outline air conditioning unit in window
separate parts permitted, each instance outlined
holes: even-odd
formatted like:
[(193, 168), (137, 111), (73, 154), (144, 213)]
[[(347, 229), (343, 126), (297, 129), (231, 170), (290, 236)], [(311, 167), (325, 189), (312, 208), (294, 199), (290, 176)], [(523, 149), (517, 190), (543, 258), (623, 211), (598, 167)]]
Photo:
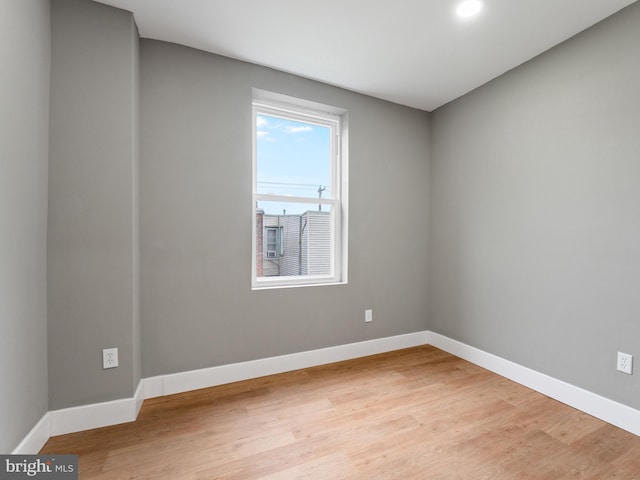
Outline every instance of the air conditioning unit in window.
[(267, 258), (277, 258), (277, 251), (267, 251)]

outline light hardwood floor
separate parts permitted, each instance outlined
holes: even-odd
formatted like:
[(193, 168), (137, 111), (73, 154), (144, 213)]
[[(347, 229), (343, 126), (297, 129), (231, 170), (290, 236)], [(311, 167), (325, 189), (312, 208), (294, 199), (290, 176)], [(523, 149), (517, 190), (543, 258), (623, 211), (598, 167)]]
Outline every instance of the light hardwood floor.
[(424, 346), (145, 401), (137, 422), (50, 438), (40, 453), (79, 454), (81, 480), (158, 479), (421, 479), (435, 480), (444, 479), (545, 479), (640, 480), (640, 438), (430, 346)]

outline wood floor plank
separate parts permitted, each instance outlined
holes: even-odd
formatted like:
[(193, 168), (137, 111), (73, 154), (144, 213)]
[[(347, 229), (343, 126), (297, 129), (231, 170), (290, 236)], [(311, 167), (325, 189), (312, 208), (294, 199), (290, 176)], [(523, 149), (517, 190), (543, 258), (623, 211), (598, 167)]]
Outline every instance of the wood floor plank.
[(81, 480), (162, 479), (180, 480), (315, 479), (369, 479), (490, 480), (513, 479), (552, 480), (565, 479), (604, 480), (613, 479), (640, 480), (640, 438), (431, 346), (423, 346), (145, 401), (136, 422), (51, 438), (40, 453), (78, 454)]

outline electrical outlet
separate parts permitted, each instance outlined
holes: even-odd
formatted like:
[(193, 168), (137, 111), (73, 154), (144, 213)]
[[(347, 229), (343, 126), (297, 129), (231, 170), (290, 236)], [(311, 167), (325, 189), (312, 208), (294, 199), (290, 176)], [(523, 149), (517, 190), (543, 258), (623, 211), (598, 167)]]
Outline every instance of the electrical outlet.
[(103, 349), (103, 369), (106, 369), (118, 367), (118, 348), (111, 348), (107, 349)]
[(624, 373), (631, 375), (632, 373), (633, 356), (629, 354), (618, 352), (617, 363), (617, 370)]
[(370, 323), (368, 322), (372, 322), (373, 318), (372, 317), (372, 309), (368, 309), (366, 310), (365, 311), (365, 322)]

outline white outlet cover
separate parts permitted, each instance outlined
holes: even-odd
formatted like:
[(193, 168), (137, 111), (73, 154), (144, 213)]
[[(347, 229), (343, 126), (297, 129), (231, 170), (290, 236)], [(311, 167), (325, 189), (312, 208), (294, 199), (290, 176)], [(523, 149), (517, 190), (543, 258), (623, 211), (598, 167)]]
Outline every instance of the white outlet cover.
[(118, 348), (111, 348), (107, 349), (103, 349), (103, 369), (106, 369), (118, 367)]
[(618, 352), (617, 366), (617, 370), (624, 373), (631, 375), (632, 373), (633, 356), (629, 354)]

